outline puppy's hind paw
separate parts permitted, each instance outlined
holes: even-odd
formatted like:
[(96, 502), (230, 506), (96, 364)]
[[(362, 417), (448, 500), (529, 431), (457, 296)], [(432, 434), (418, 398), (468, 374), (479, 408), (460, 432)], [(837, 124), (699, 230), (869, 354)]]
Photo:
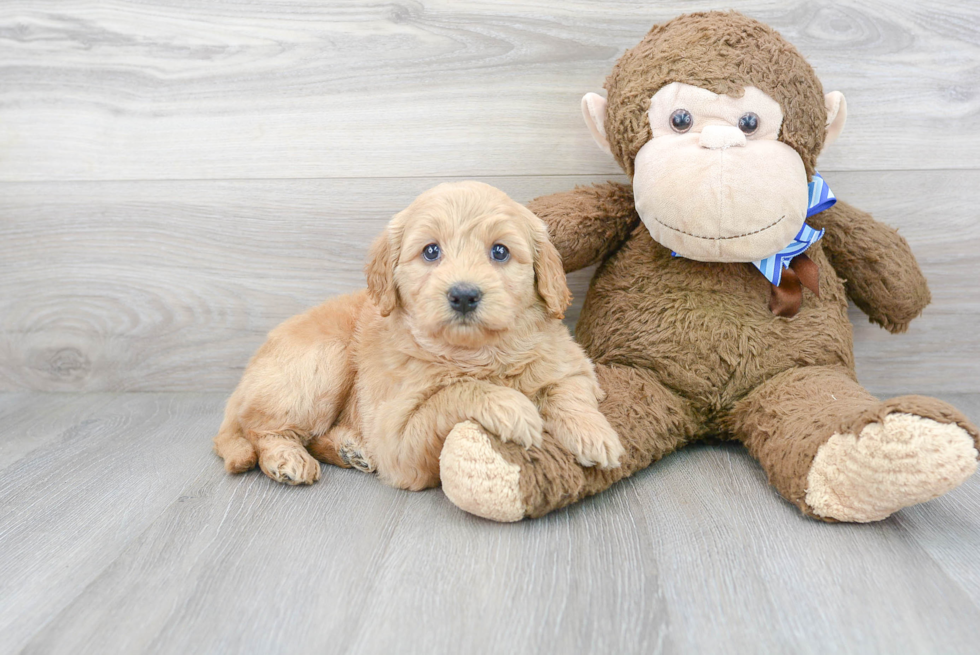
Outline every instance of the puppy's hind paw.
[(338, 450), (338, 454), (343, 461), (351, 467), (366, 473), (373, 473), (376, 469), (374, 464), (354, 443), (345, 442)]
[(265, 474), (278, 482), (291, 485), (312, 484), (319, 479), (321, 470), (320, 463), (307, 453), (306, 449), (294, 443), (284, 443), (263, 450), (259, 458), (259, 466)]

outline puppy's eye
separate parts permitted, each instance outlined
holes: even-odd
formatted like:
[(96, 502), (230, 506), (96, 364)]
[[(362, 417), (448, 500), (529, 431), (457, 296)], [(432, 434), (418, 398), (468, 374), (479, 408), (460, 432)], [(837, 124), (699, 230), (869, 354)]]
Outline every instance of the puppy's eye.
[(441, 251), (439, 245), (435, 243), (430, 243), (423, 248), (422, 255), (423, 259), (430, 262), (438, 260), (441, 255)]
[(673, 112), (670, 117), (670, 124), (673, 130), (678, 133), (685, 133), (690, 130), (693, 124), (693, 118), (690, 112), (684, 109), (678, 109)]
[(756, 114), (749, 112), (744, 115), (739, 119), (738, 126), (741, 131), (747, 135), (750, 135), (757, 131), (759, 124), (759, 119)]
[(494, 244), (490, 250), (491, 258), (497, 262), (506, 262), (510, 258), (510, 254), (508, 248), (502, 244)]

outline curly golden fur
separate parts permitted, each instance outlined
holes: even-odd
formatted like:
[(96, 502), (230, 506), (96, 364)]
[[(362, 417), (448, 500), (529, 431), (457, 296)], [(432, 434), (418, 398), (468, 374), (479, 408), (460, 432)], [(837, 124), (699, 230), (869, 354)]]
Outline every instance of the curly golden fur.
[[(271, 479), (290, 484), (311, 484), (320, 477), (320, 462), (376, 470), (382, 480), (393, 486), (415, 490), (439, 485), (439, 456), (445, 437), (456, 424), (470, 419), (501, 440), (525, 447), (541, 443), (544, 430), (586, 466), (616, 467), (624, 449), (598, 407), (601, 394), (592, 365), (559, 320), (570, 300), (560, 259), (540, 218), (485, 183), (442, 184), (424, 193), (395, 217), (374, 243), (367, 269), (368, 290), (333, 299), (278, 326), (253, 358), (226, 408), (225, 419), (213, 443), (230, 473), (243, 472), (258, 464)], [(482, 293), (474, 310), (460, 314), (447, 299), (451, 288), (464, 282)], [(507, 261), (496, 261), (489, 255), (494, 244), (503, 244), (510, 251)], [(436, 262), (424, 259), (423, 250), (434, 242), (442, 250)]]

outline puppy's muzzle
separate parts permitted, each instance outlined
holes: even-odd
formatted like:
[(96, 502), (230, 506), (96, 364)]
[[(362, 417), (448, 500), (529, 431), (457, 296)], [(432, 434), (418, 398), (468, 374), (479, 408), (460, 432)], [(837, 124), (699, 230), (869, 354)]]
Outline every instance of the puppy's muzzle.
[(447, 296), (450, 307), (456, 312), (462, 316), (464, 316), (476, 309), (482, 297), (482, 291), (477, 287), (470, 284), (461, 283), (453, 285), (448, 291)]

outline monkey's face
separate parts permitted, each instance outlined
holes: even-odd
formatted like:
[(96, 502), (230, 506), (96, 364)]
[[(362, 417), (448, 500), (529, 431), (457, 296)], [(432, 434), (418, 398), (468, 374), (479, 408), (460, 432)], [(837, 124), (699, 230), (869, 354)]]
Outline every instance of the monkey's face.
[(687, 84), (673, 83), (662, 88), (652, 97), (648, 116), (653, 137), (636, 153), (633, 182), (636, 210), (654, 239), (687, 259), (717, 262), (748, 262), (766, 258), (788, 245), (799, 231), (807, 214), (808, 184), (804, 163), (796, 150), (778, 140), (783, 115), (779, 104), (759, 89), (747, 86), (741, 99), (719, 94)]

